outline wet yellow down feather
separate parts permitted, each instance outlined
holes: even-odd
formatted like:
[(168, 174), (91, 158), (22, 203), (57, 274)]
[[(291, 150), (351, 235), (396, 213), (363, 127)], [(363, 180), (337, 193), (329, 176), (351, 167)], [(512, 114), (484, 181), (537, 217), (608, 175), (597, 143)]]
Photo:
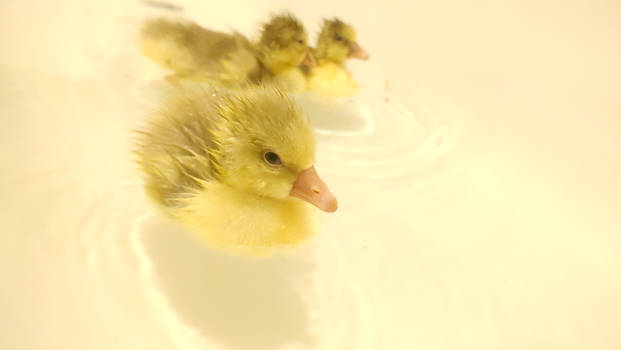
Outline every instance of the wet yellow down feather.
[[(290, 245), (301, 241), (314, 233), (313, 207), (303, 201), (289, 195), (298, 174), (314, 164), (315, 140), (308, 120), (288, 97), (277, 89), (268, 87), (256, 87), (232, 92), (209, 88), (178, 91), (168, 101), (152, 122), (140, 133), (137, 152), (138, 162), (145, 175), (146, 192), (169, 213), (211, 246), (231, 252), (249, 254), (267, 254), (276, 247)], [(264, 157), (266, 151), (277, 153), (283, 163), (277, 166), (267, 163)]]
[(165, 19), (157, 19), (146, 21), (142, 28), (140, 39), (141, 50), (145, 55), (164, 67), (173, 71), (177, 78), (206, 82), (231, 87), (246, 86), (259, 83), (276, 83), (284, 90), (305, 88), (305, 80), (299, 80), (297, 76), (292, 76), (293, 81), (290, 80), (291, 73), (311, 55), (308, 45), (308, 36), (302, 24), (290, 14), (282, 14), (273, 17), (263, 25), (259, 40), (255, 44), (239, 33), (223, 33), (210, 30), (191, 22), (182, 22)]

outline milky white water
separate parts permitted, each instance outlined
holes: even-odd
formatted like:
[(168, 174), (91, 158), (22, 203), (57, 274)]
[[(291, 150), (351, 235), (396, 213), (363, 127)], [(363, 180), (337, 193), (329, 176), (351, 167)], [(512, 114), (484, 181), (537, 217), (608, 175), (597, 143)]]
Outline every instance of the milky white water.
[[(0, 349), (581, 349), (620, 349), (621, 337), (621, 4), (617, 1), (509, 1), (498, 4), (486, 1), (417, 3), (394, 1), (256, 2), (175, 1), (168, 11), (136, 1), (4, 1), (0, 7), (0, 193), (4, 205), (0, 213)], [(322, 16), (338, 15), (357, 26), (360, 42), (371, 54), (371, 61), (349, 64), (362, 89), (356, 97), (328, 100), (306, 95), (297, 97), (314, 124), (319, 142), (317, 169), (339, 199), (339, 211), (324, 216), (322, 233), (286, 255), (261, 260), (231, 256), (208, 249), (175, 223), (160, 215), (145, 198), (131, 156), (131, 130), (147, 117), (156, 102), (163, 72), (136, 52), (136, 29), (143, 18), (173, 12), (222, 31), (233, 27), (250, 35), (269, 12), (287, 6), (314, 32)]]

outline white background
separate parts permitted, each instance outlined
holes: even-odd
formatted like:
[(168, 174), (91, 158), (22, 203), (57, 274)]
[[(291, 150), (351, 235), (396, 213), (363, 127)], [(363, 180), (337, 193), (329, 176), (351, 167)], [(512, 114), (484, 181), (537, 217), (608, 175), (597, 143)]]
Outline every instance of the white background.
[[(621, 349), (621, 3), (617, 1), (326, 1), (179, 1), (183, 11), (166, 11), (135, 1), (3, 1), (0, 10), (0, 194), (0, 349), (17, 349), (605, 349)], [(361, 96), (308, 110), (319, 136), (318, 170), (339, 199), (339, 211), (325, 217), (320, 235), (283, 256), (262, 260), (234, 257), (208, 250), (181, 228), (160, 215), (144, 197), (131, 157), (131, 133), (157, 103), (157, 88), (164, 73), (137, 52), (136, 31), (144, 18), (163, 14), (185, 16), (217, 30), (237, 29), (253, 37), (270, 12), (290, 8), (315, 35), (321, 18), (336, 15), (356, 26), (360, 44), (371, 53), (371, 61), (349, 64), (361, 86)]]

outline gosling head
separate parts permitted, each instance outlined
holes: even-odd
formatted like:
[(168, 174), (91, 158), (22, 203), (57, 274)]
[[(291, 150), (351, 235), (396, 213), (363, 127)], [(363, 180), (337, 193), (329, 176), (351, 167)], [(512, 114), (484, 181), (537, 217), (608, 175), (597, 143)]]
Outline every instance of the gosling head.
[(308, 36), (302, 24), (296, 18), (289, 14), (284, 14), (273, 17), (268, 23), (264, 24), (258, 46), (259, 58), (265, 67), (274, 74), (278, 74), (286, 70), (302, 65), (311, 67), (315, 65), (315, 61), (308, 45)]
[(364, 60), (369, 59), (369, 54), (356, 42), (356, 31), (352, 26), (347, 24), (336, 18), (331, 20), (324, 20), (321, 31), (318, 38), (316, 50), (316, 59), (330, 61), (342, 66), (348, 58), (356, 58)]
[(226, 97), (219, 107), (219, 113), (222, 117), (213, 130), (214, 149), (209, 153), (220, 181), (239, 190), (270, 198), (281, 199), (296, 197), (308, 202), (325, 211), (332, 212), (337, 209), (337, 200), (314, 169), (315, 154), (315, 138), (308, 119), (288, 97), (277, 89), (267, 88), (257, 88)]

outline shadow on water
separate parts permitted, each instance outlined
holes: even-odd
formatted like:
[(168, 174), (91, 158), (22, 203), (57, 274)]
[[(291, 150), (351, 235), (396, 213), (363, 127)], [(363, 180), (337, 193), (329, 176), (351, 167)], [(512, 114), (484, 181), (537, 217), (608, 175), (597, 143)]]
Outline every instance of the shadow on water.
[(310, 275), (314, 267), (310, 262), (290, 257), (279, 257), (259, 259), (233, 256), (210, 250), (178, 226), (160, 222), (148, 224), (143, 239), (148, 254), (153, 264), (155, 276), (171, 305), (186, 324), (196, 329), (209, 341), (219, 343), (226, 349), (272, 349), (291, 343), (311, 346), (314, 339), (308, 331), (309, 317), (307, 308), (302, 298), (304, 292), (312, 289)]

